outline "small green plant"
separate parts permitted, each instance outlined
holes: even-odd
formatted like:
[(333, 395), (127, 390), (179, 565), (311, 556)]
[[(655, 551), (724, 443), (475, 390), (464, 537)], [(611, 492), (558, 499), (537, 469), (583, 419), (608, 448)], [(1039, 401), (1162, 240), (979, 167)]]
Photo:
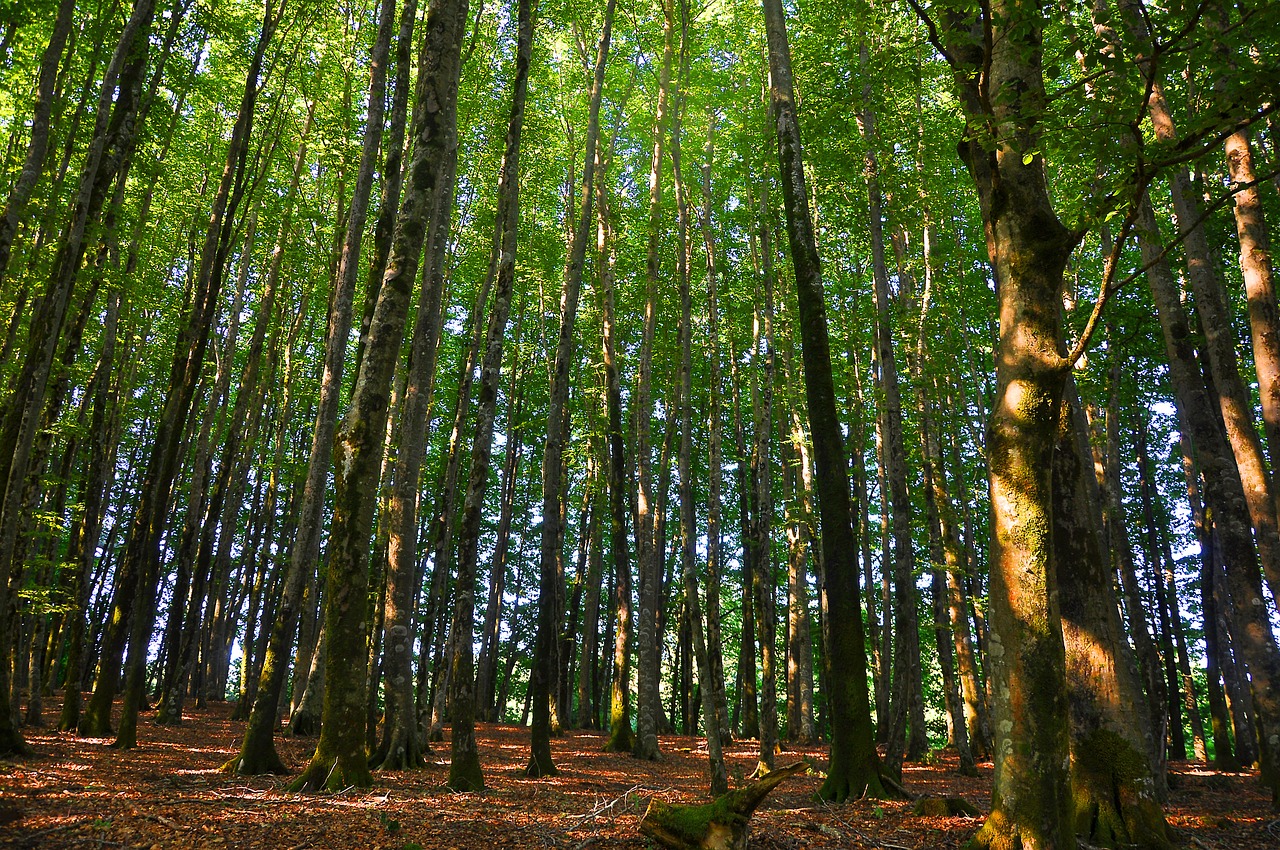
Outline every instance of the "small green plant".
[(112, 824), (112, 820), (109, 818), (97, 818), (92, 821), (92, 827), (96, 829), (105, 830), (109, 828)]
[(423, 846), (413, 841), (404, 843), (402, 850), (424, 850)]
[(401, 825), (399, 821), (390, 817), (385, 813), (380, 813), (379, 818), (381, 824), (388, 834), (394, 835), (400, 831)]
[(880, 820), (884, 819), (885, 815), (884, 809), (881, 806), (877, 805), (872, 808), (872, 814), (876, 819)]

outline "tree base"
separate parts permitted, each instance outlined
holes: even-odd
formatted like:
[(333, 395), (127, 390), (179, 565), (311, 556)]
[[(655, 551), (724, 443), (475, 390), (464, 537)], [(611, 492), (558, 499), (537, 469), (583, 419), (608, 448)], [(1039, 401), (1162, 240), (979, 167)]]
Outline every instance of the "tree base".
[(418, 745), (418, 736), (409, 730), (403, 737), (387, 741), (376, 750), (369, 763), (370, 769), (380, 772), (418, 770), (427, 766), (423, 751)]
[(340, 757), (336, 759), (321, 759), (317, 754), (299, 777), (288, 786), (287, 790), (297, 793), (337, 792), (351, 787), (360, 788), (369, 788), (372, 784), (372, 778), (365, 758), (348, 759)]
[(757, 782), (725, 794), (708, 804), (693, 806), (668, 804), (656, 798), (652, 799), (639, 825), (641, 833), (671, 850), (745, 850), (748, 838), (750, 817), (767, 795), (783, 780), (808, 770), (807, 763), (798, 762), (789, 766), (776, 770)]
[(0, 733), (0, 756), (7, 756), (11, 755), (28, 756), (34, 752), (24, 739), (16, 727), (12, 726)]
[(285, 775), (289, 772), (276, 751), (272, 742), (260, 747), (244, 747), (238, 755), (222, 765), (220, 771), (227, 774), (244, 776), (267, 775)]
[(318, 714), (299, 710), (290, 719), (289, 734), (298, 737), (311, 737), (318, 736), (320, 732), (320, 718)]
[(829, 772), (817, 795), (818, 799), (824, 802), (841, 803), (866, 797), (877, 799), (910, 799), (910, 795), (903, 786), (891, 777), (876, 769), (872, 769), (868, 777), (852, 777), (843, 772)]
[(456, 793), (478, 792), (484, 790), (485, 786), (482, 769), (477, 755), (473, 749), (469, 757), (463, 758), (454, 758), (451, 762), (449, 776), (446, 784), (449, 789)]
[(634, 747), (635, 740), (629, 724), (619, 726), (611, 731), (610, 737), (602, 749), (606, 752), (621, 753), (630, 753)]

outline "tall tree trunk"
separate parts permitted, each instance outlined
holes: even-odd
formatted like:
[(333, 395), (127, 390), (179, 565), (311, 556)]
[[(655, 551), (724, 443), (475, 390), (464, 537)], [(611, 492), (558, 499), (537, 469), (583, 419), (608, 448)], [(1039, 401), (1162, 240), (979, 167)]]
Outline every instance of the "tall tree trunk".
[[(869, 215), (876, 311), (876, 344), (883, 396), (883, 462), (891, 511), (894, 596), (894, 629), (898, 637), (894, 645), (892, 702), (890, 706), (885, 768), (900, 778), (903, 758), (914, 761), (923, 757), (929, 744), (924, 726), (922, 686), (919, 659), (918, 589), (915, 584), (911, 526), (911, 501), (908, 492), (901, 395), (894, 345), (883, 227), (883, 206), (878, 174), (876, 117), (871, 105), (870, 77), (863, 91), (864, 102), (860, 123), (866, 146), (866, 173), (870, 210)], [(869, 64), (867, 46), (860, 47), (860, 65), (865, 70)]]
[(1198, 463), (1204, 474), (1204, 496), (1222, 549), (1231, 608), (1238, 619), (1239, 651), (1251, 670), (1250, 684), (1257, 710), (1257, 743), (1263, 748), (1264, 780), (1280, 800), (1280, 696), (1280, 654), (1270, 630), (1262, 601), (1259, 555), (1250, 526), (1249, 499), (1228, 440), (1205, 387), (1191, 343), (1190, 325), (1170, 268), (1156, 256), (1161, 252), (1148, 202), (1140, 210), (1138, 229), (1144, 262), (1151, 264), (1147, 277), (1162, 328), (1170, 369), (1170, 378), (1179, 412), (1191, 435)]
[[(315, 604), (315, 599), (304, 600), (304, 589), (315, 586), (327, 480), (334, 448), (333, 438), (337, 419), (347, 345), (352, 322), (352, 305), (364, 227), (381, 138), (390, 27), (380, 23), (371, 62), (366, 126), (379, 128), (379, 132), (366, 132), (331, 295), (319, 395), (294, 539), (291, 546), (280, 603), (269, 637), (254, 702), (239, 753), (223, 766), (225, 771), (247, 775), (285, 772), (285, 767), (275, 749), (274, 734), (278, 726), (278, 709), (301, 606)], [(302, 694), (295, 692), (294, 699), (300, 701)], [(338, 207), (343, 203), (340, 189)]]
[(873, 737), (867, 691), (864, 637), (847, 470), (835, 398), (821, 270), (808, 200), (784, 11), (781, 0), (763, 0), (771, 80), (770, 102), (777, 133), (779, 163), (788, 236), (796, 281), (806, 394), (813, 435), (823, 561), (830, 606), (829, 657), (845, 659), (845, 667), (833, 676), (831, 693), (832, 745), (827, 778), (818, 794), (825, 800), (840, 802), (865, 795), (876, 797), (886, 794)]
[(663, 162), (669, 116), (669, 94), (673, 62), (675, 18), (674, 0), (663, 0), (663, 49), (660, 69), (649, 180), (648, 235), (644, 322), (639, 354), (639, 373), (635, 399), (638, 502), (635, 534), (639, 584), (639, 611), (636, 636), (638, 677), (637, 706), (637, 733), (633, 753), (638, 759), (653, 760), (659, 758), (658, 733), (662, 714), (659, 695), (660, 659), (658, 631), (661, 573), (659, 547), (664, 546), (656, 534), (661, 515), (655, 508), (651, 430), (653, 413), (653, 354), (659, 305), (660, 248)]
[[(128, 541), (119, 572), (132, 577), (125, 593), (113, 603), (113, 621), (118, 610), (122, 617), (126, 606), (132, 610), (127, 635), (129, 647), (121, 722), (113, 747), (128, 748), (135, 746), (137, 717), (143, 698), (146, 662), (154, 616), (153, 603), (160, 565), (160, 538), (164, 528), (173, 484), (178, 472), (179, 452), (211, 332), (215, 321), (238, 206), (248, 185), (247, 158), (263, 60), (283, 11), (283, 2), (266, 4), (257, 43), (247, 71), (242, 97), (227, 149), (221, 181), (214, 202), (194, 283), (192, 304), (178, 335), (164, 406), (151, 450), (139, 505), (130, 524)], [(109, 718), (112, 688), (97, 687), (85, 719), (95, 723)], [(122, 644), (125, 634), (122, 628), (116, 640)]]
[(534, 20), (531, 0), (519, 0), (515, 72), (512, 84), (512, 103), (499, 177), (495, 248), (490, 260), (495, 284), (492, 305), (488, 315), (469, 474), (458, 535), (457, 570), (453, 618), (451, 627), (452, 643), (449, 704), (452, 723), (452, 758), (447, 785), (454, 791), (477, 791), (485, 787), (475, 740), (475, 690), (473, 651), (475, 576), (481, 520), (489, 474), (495, 414), (504, 340), (514, 284), (519, 216), (520, 147), (531, 60)]
[(619, 371), (616, 356), (614, 294), (614, 276), (615, 258), (604, 183), (602, 178), (597, 184), (598, 232), (597, 250), (600, 272), (599, 298), (602, 327), (601, 353), (604, 376), (607, 417), (607, 481), (609, 496), (609, 533), (614, 582), (614, 606), (616, 625), (614, 630), (613, 669), (610, 698), (609, 737), (604, 749), (613, 752), (630, 752), (635, 744), (631, 721), (630, 679), (631, 675), (630, 646), (632, 639), (632, 578), (630, 545), (627, 534), (627, 463), (624, 438)]
[[(501, 711), (496, 702), (500, 617), (509, 560), (508, 556), (520, 465), (522, 459), (524, 426), (522, 422), (524, 386), (520, 369), (512, 367), (508, 398), (505, 451), (500, 486), (500, 504), (495, 551), (490, 561), (489, 592), (481, 635), (481, 648), (476, 670), (476, 700), (479, 719), (491, 722), (499, 722)], [(511, 346), (517, 360), (520, 350), (520, 340), (525, 312), (522, 304)]]
[[(28, 351), (8, 402), (0, 433), (0, 576), (11, 577), (23, 510), (23, 494), (29, 473), (33, 447), (42, 416), (55, 353), (78, 271), (84, 257), (86, 233), (90, 223), (98, 218), (109, 189), (135, 145), (137, 116), (155, 8), (153, 0), (137, 0), (121, 33), (101, 86), (95, 124), (82, 170), (73, 210), (39, 309), (30, 321)], [(8, 659), (12, 629), (9, 580), (0, 581), (0, 658)], [(0, 755), (27, 749), (8, 712), (0, 710)], [(9, 663), (0, 663), (0, 706), (9, 704)], [(109, 712), (101, 727), (104, 733), (110, 722)]]
[[(1041, 37), (1044, 23), (1039, 7), (1014, 0), (995, 0), (986, 12), (989, 17), (955, 15), (948, 20), (946, 35), (958, 91), (970, 128), (959, 152), (976, 186), (996, 284), (999, 334), (996, 352), (996, 391), (986, 439), (992, 511), (988, 650), (990, 658), (995, 764), (992, 812), (973, 841), (976, 848), (1075, 848), (1067, 766), (1069, 742), (1068, 707), (1062, 625), (1055, 586), (1053, 456), (1069, 363), (1059, 354), (1064, 344), (1060, 318), (1064, 268), (1078, 240), (1058, 220), (1049, 195), (1037, 121), (1045, 109)], [(992, 150), (977, 140), (997, 126), (1000, 130)], [(978, 72), (986, 86), (979, 90)]]
[(410, 186), (398, 215), (392, 247), (380, 290), (368, 345), (353, 389), (351, 406), (334, 441), (335, 488), (334, 513), (330, 535), (325, 621), (328, 644), (328, 673), (320, 738), (309, 765), (291, 787), (295, 790), (335, 789), (350, 786), (367, 787), (371, 782), (364, 745), (365, 720), (366, 628), (369, 547), (387, 417), (387, 394), (401, 346), (413, 283), (430, 224), (430, 204), (437, 186), (445, 179), (447, 152), (455, 137), (457, 91), (461, 43), (467, 15), (467, 0), (437, 0), (430, 8), (414, 124), (415, 155), (410, 165)]
[[(394, 461), (388, 512), (387, 579), (382, 612), (383, 654), (386, 677), (384, 731), (369, 765), (381, 770), (416, 769), (425, 764), (419, 746), (413, 700), (412, 654), (414, 631), (414, 604), (419, 583), (418, 543), (421, 472), (427, 439), (428, 417), (433, 397), (446, 282), (444, 266), (454, 200), (454, 168), (446, 164), (435, 184), (425, 214), (427, 223), (421, 293), (417, 305), (404, 392), (393, 439), (398, 448)], [(407, 49), (405, 43), (413, 25), (410, 17), (416, 4), (411, 0), (405, 7), (397, 56), (397, 103), (408, 80), (401, 61)], [(388, 167), (398, 162), (399, 151), (387, 150)], [(446, 138), (445, 145), (456, 149), (456, 139)], [(393, 129), (391, 143), (398, 143)]]
[(563, 585), (563, 527), (560, 520), (564, 502), (564, 453), (570, 432), (569, 398), (570, 364), (574, 357), (575, 327), (595, 198), (594, 184), (599, 135), (599, 114), (610, 44), (615, 2), (610, 0), (605, 8), (601, 34), (597, 47), (589, 109), (578, 217), (572, 231), (560, 300), (560, 322), (550, 382), (547, 433), (542, 466), (542, 530), (540, 550), (539, 608), (534, 663), (530, 682), (533, 716), (530, 757), (525, 774), (533, 778), (557, 773), (550, 749), (553, 657), (562, 619), (550, 603)]
[[(702, 203), (698, 210), (706, 258), (708, 369), (709, 392), (707, 426), (709, 480), (707, 494), (707, 539), (706, 638), (710, 678), (709, 685), (713, 690), (715, 720), (722, 745), (729, 743), (730, 731), (724, 673), (720, 599), (722, 584), (722, 495), (723, 489), (722, 410), (723, 405), (719, 340), (718, 269), (712, 219), (711, 171), (713, 166), (715, 117), (713, 113), (709, 118), (708, 133), (701, 170), (701, 187)], [(711, 715), (704, 711), (704, 723), (711, 723)]]

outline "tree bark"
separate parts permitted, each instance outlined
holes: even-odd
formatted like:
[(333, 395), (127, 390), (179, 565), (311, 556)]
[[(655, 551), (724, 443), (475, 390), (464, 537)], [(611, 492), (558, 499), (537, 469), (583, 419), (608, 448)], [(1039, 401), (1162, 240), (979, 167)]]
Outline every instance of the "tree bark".
[(781, 0), (763, 0), (771, 80), (770, 101), (777, 134), (779, 163), (788, 236), (796, 280), (805, 386), (813, 436), (824, 568), (830, 605), (829, 657), (846, 659), (846, 665), (831, 683), (832, 746), (828, 776), (819, 793), (822, 799), (839, 802), (864, 795), (885, 796), (867, 699), (865, 648), (847, 469), (835, 398), (821, 270), (808, 200), (784, 11)]
[(353, 391), (351, 405), (334, 442), (335, 487), (334, 512), (330, 534), (325, 624), (328, 641), (328, 673), (320, 740), (308, 766), (291, 787), (303, 791), (332, 790), (349, 786), (366, 787), (371, 783), (364, 745), (365, 720), (366, 630), (369, 546), (386, 423), (389, 385), (400, 350), (412, 287), (429, 226), (430, 200), (445, 175), (446, 150), (454, 138), (461, 41), (466, 20), (467, 0), (436, 0), (429, 12), (418, 100), (414, 117), (415, 154), (410, 167), (410, 186), (398, 214), (395, 236), (379, 294), (370, 337)]
[[(996, 350), (996, 391), (986, 439), (992, 511), (988, 639), (995, 759), (992, 812), (972, 842), (979, 848), (1074, 848), (1068, 772), (1068, 706), (1062, 626), (1055, 587), (1053, 454), (1069, 365), (1061, 355), (1063, 336), (1060, 319), (1064, 267), (1077, 242), (1052, 209), (1037, 125), (1046, 105), (1042, 66), (1042, 14), (1039, 6), (1015, 0), (995, 0), (985, 18), (949, 16), (946, 36), (968, 129), (959, 151), (976, 186), (996, 284), (1000, 336)], [(993, 137), (993, 147), (979, 140)], [(979, 90), (979, 72), (986, 86)]]

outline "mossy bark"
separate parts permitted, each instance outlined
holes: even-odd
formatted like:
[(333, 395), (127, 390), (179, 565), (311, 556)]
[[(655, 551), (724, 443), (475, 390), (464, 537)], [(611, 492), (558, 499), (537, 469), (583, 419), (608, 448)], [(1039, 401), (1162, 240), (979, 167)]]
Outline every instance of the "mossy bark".
[(1077, 242), (1054, 212), (1047, 185), (1038, 121), (1046, 106), (1042, 66), (1043, 9), (1022, 0), (996, 0), (983, 10), (948, 16), (944, 36), (969, 127), (958, 149), (977, 189), (996, 284), (999, 330), (996, 359), (997, 383), (987, 434), (991, 504), (989, 657), (995, 769), (991, 814), (969, 844), (974, 848), (1060, 850), (1075, 847), (1069, 792), (1067, 698), (1064, 651), (1053, 554), (1053, 452), (1069, 363), (1061, 356), (1060, 299), (1066, 263)]
[(725, 793), (710, 803), (694, 806), (669, 804), (653, 798), (639, 825), (640, 832), (672, 850), (744, 850), (747, 846), (750, 817), (767, 795), (782, 781), (808, 769), (807, 763), (799, 762), (766, 774), (761, 780), (750, 785)]
[(1162, 850), (1170, 846), (1152, 762), (1154, 747), (1136, 664), (1121, 624), (1110, 566), (1104, 558), (1084, 486), (1084, 468), (1069, 403), (1063, 403), (1053, 463), (1054, 557), (1061, 603), (1069, 700), (1072, 808), (1075, 833), (1091, 845), (1103, 847), (1134, 847)]

